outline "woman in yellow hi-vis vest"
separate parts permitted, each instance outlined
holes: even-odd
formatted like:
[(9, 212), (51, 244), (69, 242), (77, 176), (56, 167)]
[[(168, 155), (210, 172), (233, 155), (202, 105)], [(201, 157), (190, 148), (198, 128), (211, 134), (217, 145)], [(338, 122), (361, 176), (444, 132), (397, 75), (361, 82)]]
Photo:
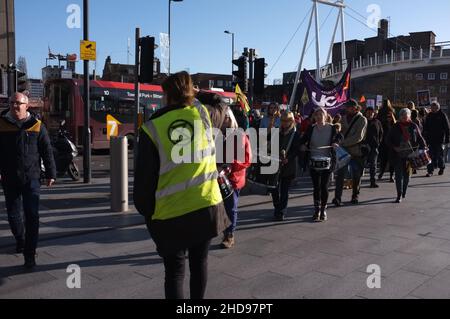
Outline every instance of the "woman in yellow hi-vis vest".
[(165, 271), (165, 291), (167, 299), (184, 299), (183, 288), (186, 252), (189, 252), (190, 280), (191, 299), (203, 299), (205, 293), (207, 280), (207, 259), (211, 239), (218, 236), (230, 224), (225, 212), (220, 190), (217, 181), (217, 172), (214, 141), (212, 131), (213, 123), (206, 107), (196, 100), (192, 80), (187, 71), (171, 75), (163, 84), (165, 107), (155, 113), (149, 121), (143, 125), (140, 131), (134, 186), (134, 200), (136, 208), (146, 219), (147, 226), (152, 237), (156, 244), (159, 255), (164, 259)]

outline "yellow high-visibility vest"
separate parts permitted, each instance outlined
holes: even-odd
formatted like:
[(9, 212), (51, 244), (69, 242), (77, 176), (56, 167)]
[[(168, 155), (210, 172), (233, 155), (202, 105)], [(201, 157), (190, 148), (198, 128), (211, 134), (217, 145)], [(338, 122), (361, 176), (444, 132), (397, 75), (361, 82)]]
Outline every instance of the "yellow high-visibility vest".
[[(156, 194), (156, 202), (153, 220), (167, 220), (183, 216), (201, 209), (217, 205), (223, 201), (217, 180), (218, 176), (216, 162), (215, 147), (210, 116), (206, 108), (196, 101), (193, 106), (188, 106), (169, 112), (146, 123), (142, 127), (143, 131), (148, 135), (158, 149), (160, 164), (159, 179)], [(177, 155), (182, 156), (188, 154), (191, 160), (181, 163)]]

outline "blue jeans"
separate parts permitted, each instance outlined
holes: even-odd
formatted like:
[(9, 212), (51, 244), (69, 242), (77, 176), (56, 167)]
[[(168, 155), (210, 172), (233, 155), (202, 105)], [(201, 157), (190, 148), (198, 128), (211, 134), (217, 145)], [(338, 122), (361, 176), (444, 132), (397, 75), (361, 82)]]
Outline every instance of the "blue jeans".
[[(34, 180), (24, 185), (3, 185), (4, 192), (9, 224), (12, 232), (16, 240), (21, 241), (25, 240), (24, 255), (34, 255), (37, 247), (39, 232), (39, 211), (40, 189), (40, 184), (39, 180)], [(21, 212), (21, 204), (22, 202), (25, 221), (24, 223)]]
[(292, 179), (285, 179), (281, 178), (279, 184), (277, 188), (270, 191), (272, 195), (273, 204), (275, 209), (275, 215), (278, 216), (282, 215), (282, 216), (286, 215), (287, 211), (289, 195), (289, 188), (292, 182)]
[(352, 199), (358, 199), (360, 192), (361, 183), (361, 179), (364, 167), (363, 166), (363, 159), (360, 158), (356, 159), (352, 159), (349, 164), (349, 165), (344, 167), (337, 172), (336, 179), (335, 199), (341, 201), (343, 192), (344, 182), (346, 175), (350, 168), (352, 179), (352, 186), (353, 192)]
[(232, 196), (228, 197), (224, 202), (225, 208), (228, 216), (231, 222), (231, 225), (225, 230), (224, 234), (227, 235), (232, 235), (235, 231), (237, 226), (238, 214), (238, 203), (240, 194), (240, 190), (235, 190)]

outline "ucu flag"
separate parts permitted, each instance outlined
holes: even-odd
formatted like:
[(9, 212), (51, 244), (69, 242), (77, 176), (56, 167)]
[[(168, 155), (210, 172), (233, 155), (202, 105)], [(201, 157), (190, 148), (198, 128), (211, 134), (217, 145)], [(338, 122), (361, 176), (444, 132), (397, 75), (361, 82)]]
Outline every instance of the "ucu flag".
[(351, 65), (349, 65), (340, 82), (334, 87), (325, 87), (315, 81), (315, 80), (307, 70), (304, 70), (301, 75), (303, 86), (306, 90), (308, 95), (309, 101), (305, 106), (303, 114), (308, 115), (317, 108), (321, 107), (327, 110), (332, 116), (336, 115), (350, 98), (351, 69)]

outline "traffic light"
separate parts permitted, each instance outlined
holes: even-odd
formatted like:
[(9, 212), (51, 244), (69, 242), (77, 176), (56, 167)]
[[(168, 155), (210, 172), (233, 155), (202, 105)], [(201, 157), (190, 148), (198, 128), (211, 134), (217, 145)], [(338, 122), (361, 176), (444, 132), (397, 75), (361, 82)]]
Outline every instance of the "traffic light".
[(149, 84), (153, 82), (154, 72), (154, 59), (155, 41), (155, 37), (144, 37), (140, 39), (141, 53), (140, 62), (139, 83), (147, 83)]
[(243, 56), (236, 60), (233, 60), (233, 64), (237, 66), (238, 70), (233, 72), (233, 73), (235, 84), (238, 84), (241, 89), (244, 93), (248, 92), (248, 83), (247, 79), (248, 69), (247, 57)]
[(24, 92), (28, 90), (28, 85), (27, 74), (19, 70), (16, 70), (16, 92), (24, 93)]
[(260, 95), (264, 94), (265, 84), (265, 71), (266, 65), (264, 57), (259, 59), (255, 59), (254, 70), (254, 93), (258, 95)]

